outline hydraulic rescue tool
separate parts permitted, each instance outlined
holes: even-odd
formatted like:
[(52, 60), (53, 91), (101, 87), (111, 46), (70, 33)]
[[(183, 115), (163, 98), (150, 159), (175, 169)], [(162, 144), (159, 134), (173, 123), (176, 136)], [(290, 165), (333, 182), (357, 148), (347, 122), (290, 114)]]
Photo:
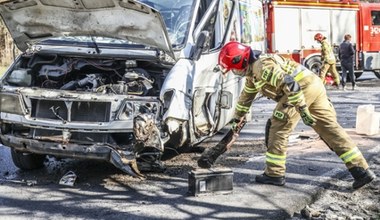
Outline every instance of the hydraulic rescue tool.
[(231, 128), (225, 136), (216, 146), (208, 148), (203, 152), (201, 156), (198, 160), (197, 162), (199, 167), (204, 168), (211, 168), (211, 167), (214, 163), (218, 157), (231, 148), (234, 143), (237, 139), (241, 130), (245, 125), (247, 121), (245, 117), (243, 117), (239, 120), (235, 120), (236, 125)]

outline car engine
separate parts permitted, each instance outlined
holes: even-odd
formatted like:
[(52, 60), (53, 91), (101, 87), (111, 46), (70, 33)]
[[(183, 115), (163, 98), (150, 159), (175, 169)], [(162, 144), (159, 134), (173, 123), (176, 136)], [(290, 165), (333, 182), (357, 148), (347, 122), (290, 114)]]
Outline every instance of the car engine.
[[(145, 96), (150, 95), (154, 96), (158, 95), (161, 86), (163, 82), (165, 72), (160, 68), (156, 67), (150, 63), (145, 61), (126, 60), (71, 58), (49, 55), (50, 56), (36, 54), (30, 57), (25, 56), (9, 76), (7, 82), (15, 86), (37, 87), (41, 88), (78, 91), (94, 92), (95, 93), (129, 95)], [(145, 69), (148, 64), (151, 68), (149, 72)]]

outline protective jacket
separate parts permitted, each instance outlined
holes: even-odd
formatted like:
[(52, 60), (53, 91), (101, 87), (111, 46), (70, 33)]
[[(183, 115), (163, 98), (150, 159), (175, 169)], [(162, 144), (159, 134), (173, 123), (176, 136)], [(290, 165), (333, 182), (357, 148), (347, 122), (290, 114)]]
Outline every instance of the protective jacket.
[(332, 48), (330, 44), (324, 39), (320, 42), (321, 44), (321, 56), (322, 66), (319, 74), (321, 79), (324, 84), (326, 83), (326, 79), (325, 78), (327, 73), (331, 74), (337, 87), (338, 88), (339, 88), (340, 82), (340, 76), (336, 68), (336, 61), (334, 53)]
[(325, 39), (321, 41), (321, 61), (323, 62), (327, 62), (329, 64), (335, 64), (336, 62), (335, 56), (331, 45), (325, 40)]
[(315, 121), (315, 124), (311, 126), (319, 135), (324, 142), (343, 160), (348, 169), (355, 167), (360, 167), (367, 170), (368, 165), (361, 152), (342, 127), (337, 122), (335, 109), (327, 97), (325, 88), (322, 82), (318, 76), (298, 63), (277, 55), (261, 55), (257, 60), (249, 64), (245, 74), (246, 78), (246, 82), (235, 109), (235, 117), (242, 117), (249, 111), (253, 101), (259, 92), (265, 96), (277, 102), (266, 133), (267, 141), (266, 164), (265, 175), (272, 177), (281, 177), (285, 176), (285, 171), (286, 155), (289, 135), (294, 129), (301, 118), (300, 112), (307, 107)]
[(306, 104), (303, 93), (299, 86), (301, 86), (308, 82), (303, 79), (307, 76), (314, 74), (301, 65), (293, 61), (277, 55), (262, 55), (259, 60), (258, 60), (248, 67), (246, 77), (246, 84), (240, 96), (238, 103), (236, 107), (235, 116), (240, 117), (246, 114), (249, 110), (252, 103), (258, 92), (275, 101), (279, 101), (284, 96), (286, 96), (287, 102), (290, 106), (294, 106), (298, 108)]

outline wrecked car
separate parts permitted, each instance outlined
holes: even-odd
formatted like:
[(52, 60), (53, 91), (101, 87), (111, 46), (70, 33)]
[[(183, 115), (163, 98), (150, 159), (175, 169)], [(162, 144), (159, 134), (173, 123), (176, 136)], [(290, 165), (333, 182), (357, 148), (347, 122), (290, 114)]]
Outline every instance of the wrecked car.
[(253, 22), (262, 15), (243, 21), (240, 17), (241, 12), (249, 9), (253, 1), (219, 0), (152, 0), (148, 1), (118, 0), (85, 0), (69, 1), (47, 0), (4, 1), (0, 7), (0, 14), (16, 45), (22, 52), (2, 77), (0, 83), (0, 140), (3, 145), (10, 147), (14, 164), (21, 169), (35, 169), (43, 166), (45, 156), (50, 155), (60, 158), (79, 158), (105, 160), (133, 176), (141, 175), (140, 171), (164, 170), (163, 160), (188, 151), (223, 128), (233, 118), (234, 106), (244, 83), (242, 78), (230, 74), (224, 79), (216, 66), (220, 48), (227, 41), (238, 40), (254, 46), (260, 35), (249, 28), (250, 38), (245, 38), (244, 22)]

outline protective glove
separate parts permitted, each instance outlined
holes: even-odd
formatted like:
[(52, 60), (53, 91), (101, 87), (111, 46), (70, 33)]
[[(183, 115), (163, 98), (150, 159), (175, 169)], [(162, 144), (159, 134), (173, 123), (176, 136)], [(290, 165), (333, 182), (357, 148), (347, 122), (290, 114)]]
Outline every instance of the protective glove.
[(244, 115), (243, 117), (237, 118), (232, 119), (231, 122), (231, 129), (235, 132), (233, 133), (238, 133), (241, 129), (244, 123), (242, 123), (246, 120)]
[(313, 117), (309, 111), (307, 106), (305, 105), (300, 107), (299, 108), (299, 112), (302, 119), (305, 125), (310, 126), (314, 126), (316, 121)]

